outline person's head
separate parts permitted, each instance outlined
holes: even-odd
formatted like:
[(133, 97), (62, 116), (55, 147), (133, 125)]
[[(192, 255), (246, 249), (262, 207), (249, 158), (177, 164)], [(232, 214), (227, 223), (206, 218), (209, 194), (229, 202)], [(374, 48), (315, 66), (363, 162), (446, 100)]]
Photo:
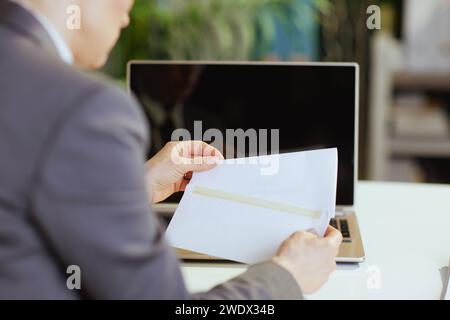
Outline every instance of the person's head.
[[(135, 0), (22, 0), (47, 17), (50, 21), (58, 30), (63, 37), (73, 53), (75, 62), (79, 66), (85, 68), (99, 68), (105, 64), (110, 52), (119, 38), (121, 29), (129, 25), (129, 13)], [(69, 19), (73, 19), (73, 13), (79, 10), (80, 16), (80, 28), (70, 28), (68, 25)], [(72, 11), (73, 7), (78, 10)]]

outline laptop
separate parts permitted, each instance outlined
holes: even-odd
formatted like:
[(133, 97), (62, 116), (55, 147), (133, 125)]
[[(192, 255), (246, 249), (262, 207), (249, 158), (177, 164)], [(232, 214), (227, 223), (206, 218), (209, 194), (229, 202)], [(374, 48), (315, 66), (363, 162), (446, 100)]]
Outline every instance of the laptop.
[[(148, 152), (149, 159), (171, 140), (172, 131), (180, 128), (187, 129), (195, 140), (203, 140), (214, 145), (215, 141), (207, 141), (204, 134), (209, 129), (220, 129), (225, 137), (227, 129), (244, 130), (279, 129), (279, 138), (277, 152), (282, 153), (327, 148), (338, 148), (337, 217), (330, 223), (342, 232), (344, 239), (336, 262), (347, 263), (359, 263), (364, 261), (365, 255), (354, 207), (358, 162), (359, 65), (352, 63), (288, 63), (244, 62), (148, 61), (131, 61), (128, 66), (127, 77), (129, 91), (137, 98), (150, 125), (152, 142)], [(153, 207), (167, 226), (182, 195), (178, 194)], [(268, 154), (274, 153), (271, 140), (264, 150), (249, 150), (255, 148), (245, 148), (244, 153), (225, 152), (230, 157), (244, 157), (257, 155), (264, 151)], [(215, 261), (219, 259), (183, 250), (178, 250), (179, 257), (184, 260)]]

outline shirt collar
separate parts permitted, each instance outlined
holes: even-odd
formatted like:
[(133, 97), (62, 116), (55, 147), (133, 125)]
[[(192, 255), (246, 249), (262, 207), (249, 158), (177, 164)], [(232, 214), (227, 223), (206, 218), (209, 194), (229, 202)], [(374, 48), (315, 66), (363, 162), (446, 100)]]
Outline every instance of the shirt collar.
[(61, 59), (63, 61), (68, 64), (72, 65), (74, 63), (74, 59), (73, 54), (61, 35), (48, 19), (43, 15), (24, 3), (20, 0), (9, 0), (21, 6), (32, 14), (39, 22), (46, 31), (47, 32)]

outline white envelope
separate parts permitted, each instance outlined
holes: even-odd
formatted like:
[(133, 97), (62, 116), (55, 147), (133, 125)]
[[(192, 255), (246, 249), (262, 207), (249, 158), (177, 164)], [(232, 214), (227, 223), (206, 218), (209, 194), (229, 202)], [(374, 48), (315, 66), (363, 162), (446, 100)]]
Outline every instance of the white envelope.
[(337, 149), (319, 150), (241, 159), (227, 160), (211, 171), (194, 174), (167, 230), (166, 234), (172, 246), (229, 260), (250, 264), (266, 261), (272, 258), (281, 243), (293, 233), (302, 230), (312, 230), (322, 236), (335, 212), (337, 177)]

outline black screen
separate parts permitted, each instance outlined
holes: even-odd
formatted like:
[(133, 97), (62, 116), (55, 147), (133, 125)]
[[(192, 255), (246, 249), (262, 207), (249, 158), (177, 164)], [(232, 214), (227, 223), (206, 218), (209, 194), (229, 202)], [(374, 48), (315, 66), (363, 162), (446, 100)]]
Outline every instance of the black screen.
[[(170, 141), (173, 130), (181, 127), (189, 130), (194, 138), (194, 121), (202, 121), (203, 132), (211, 128), (220, 129), (225, 135), (225, 129), (279, 129), (279, 147), (281, 153), (322, 148), (338, 147), (339, 164), (338, 171), (337, 205), (353, 205), (355, 159), (355, 115), (357, 66), (349, 64), (336, 66), (332, 65), (232, 64), (215, 64), (161, 63), (131, 63), (129, 76), (130, 88), (142, 105), (151, 127), (152, 146), (149, 152), (149, 157), (156, 153), (166, 142)], [(234, 156), (246, 156), (253, 155), (248, 153)]]

